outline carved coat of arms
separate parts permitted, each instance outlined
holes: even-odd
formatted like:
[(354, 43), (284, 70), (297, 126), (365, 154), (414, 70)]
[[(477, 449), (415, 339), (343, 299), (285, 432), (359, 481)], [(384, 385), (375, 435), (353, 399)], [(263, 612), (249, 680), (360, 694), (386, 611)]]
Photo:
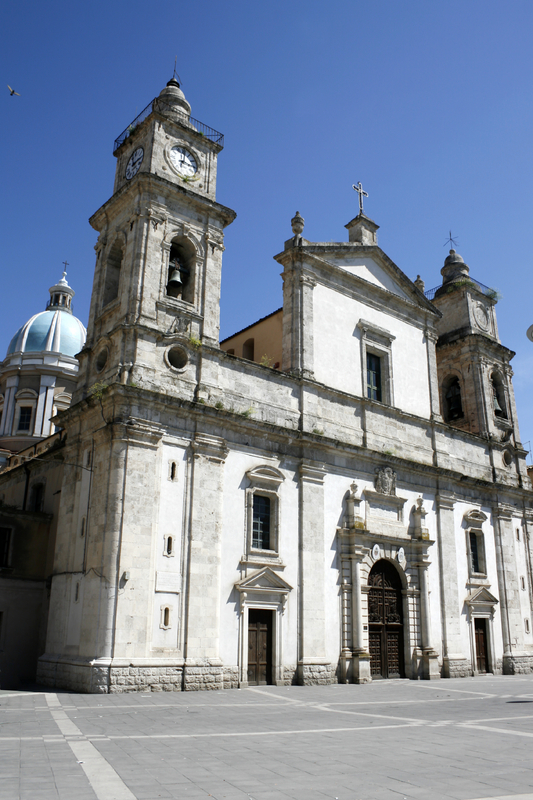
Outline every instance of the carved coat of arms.
[(384, 468), (379, 468), (376, 470), (375, 483), (375, 488), (376, 492), (387, 495), (396, 495), (396, 474), (394, 470), (388, 466)]

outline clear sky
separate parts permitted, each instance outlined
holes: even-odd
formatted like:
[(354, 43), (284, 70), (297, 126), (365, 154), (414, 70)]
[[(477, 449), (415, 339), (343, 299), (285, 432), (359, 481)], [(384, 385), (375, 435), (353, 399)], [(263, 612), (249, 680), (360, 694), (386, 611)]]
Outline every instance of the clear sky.
[[(237, 211), (237, 219), (227, 230), (223, 263), (222, 338), (282, 305), (280, 267), (272, 258), (291, 234), (290, 219), (298, 209), (306, 221), (304, 236), (313, 241), (345, 241), (345, 225), (358, 211), (352, 184), (361, 181), (369, 196), (364, 211), (379, 224), (379, 245), (411, 279), (420, 273), (428, 289), (438, 285), (450, 228), (473, 277), (502, 292), (497, 308), (501, 341), (514, 351), (514, 381), (523, 442), (533, 441), (533, 345), (524, 334), (533, 320), (531, 299), (532, 141), (533, 2), (527, 0), (341, 0), (296, 2), (292, 0), (204, 2), (95, 0), (89, 3), (7, 1), (3, 10), (0, 53), (3, 74), (0, 217), (2, 226), (2, 313), (0, 317), (0, 358), (17, 327), (46, 304), (48, 287), (60, 277), (63, 260), (69, 261), (68, 280), (76, 291), (75, 312), (86, 324), (92, 283), (96, 234), (86, 220), (112, 193), (115, 164), (112, 142), (173, 76), (174, 57), (193, 116), (226, 134), (226, 146), (219, 159), (217, 200)], [(8, 83), (21, 95), (9, 96)]]

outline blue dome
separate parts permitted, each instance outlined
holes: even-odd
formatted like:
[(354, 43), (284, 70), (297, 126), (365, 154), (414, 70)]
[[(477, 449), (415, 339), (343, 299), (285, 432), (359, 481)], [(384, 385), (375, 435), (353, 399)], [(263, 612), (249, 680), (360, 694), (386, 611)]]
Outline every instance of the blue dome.
[(38, 352), (49, 351), (73, 357), (82, 349), (86, 338), (86, 331), (81, 321), (65, 310), (50, 309), (33, 316), (28, 322), (19, 329), (11, 341), (7, 351), (7, 357), (17, 352)]

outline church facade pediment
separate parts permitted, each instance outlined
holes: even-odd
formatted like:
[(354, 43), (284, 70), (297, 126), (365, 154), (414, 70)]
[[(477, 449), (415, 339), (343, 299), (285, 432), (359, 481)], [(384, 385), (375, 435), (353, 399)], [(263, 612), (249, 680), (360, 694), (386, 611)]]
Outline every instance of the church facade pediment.
[(264, 568), (255, 572), (234, 584), (238, 592), (275, 592), (279, 594), (286, 594), (291, 591), (293, 587), (289, 584), (269, 567)]

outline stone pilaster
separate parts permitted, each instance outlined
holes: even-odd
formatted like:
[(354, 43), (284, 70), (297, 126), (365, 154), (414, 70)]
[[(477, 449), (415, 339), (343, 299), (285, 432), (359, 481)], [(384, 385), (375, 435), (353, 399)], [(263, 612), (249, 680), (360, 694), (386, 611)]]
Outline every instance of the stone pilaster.
[(354, 682), (359, 684), (371, 682), (370, 665), (370, 654), (364, 644), (362, 590), (360, 568), (361, 563), (368, 553), (367, 549), (355, 547), (354, 552), (350, 557), (352, 581), (352, 677)]
[(192, 444), (193, 455), (191, 469), (188, 565), (186, 579), (184, 652), (185, 656), (184, 679), (184, 690), (211, 689), (223, 689), (223, 669), (219, 654), (220, 632), (220, 582), (221, 560), (221, 532), (224, 465), (228, 452), (225, 440), (219, 437), (203, 434), (197, 434)]
[(514, 537), (512, 509), (501, 504), (497, 504), (492, 508), (496, 550), (496, 561), (497, 569), (503, 644), (504, 648), (503, 659), (503, 674), (513, 674), (518, 671), (517, 666), (523, 658), (527, 658), (524, 648), (523, 624), (521, 616), (518, 581), (516, 571), (513, 542)]
[(300, 266), (292, 263), (284, 272), (283, 358), (283, 369), (299, 376), (310, 378), (314, 378), (313, 341), (313, 289), (316, 284), (312, 277), (306, 274)]
[(443, 677), (465, 677), (471, 674), (471, 666), (462, 652), (460, 625), (460, 617), (461, 613), (458, 582), (455, 533), (454, 510), (454, 499), (452, 494), (442, 491), (436, 496), (437, 506), (437, 530), (439, 549), (439, 561), (443, 658)]
[(428, 380), (430, 399), (431, 414), (432, 418), (438, 421), (442, 421), (440, 406), (437, 365), (436, 349), (437, 335), (435, 331), (427, 329), (424, 331), (426, 342), (428, 373)]
[(427, 571), (431, 562), (428, 559), (426, 553), (422, 552), (417, 561), (420, 593), (420, 632), (422, 656), (422, 677), (425, 679), (431, 679), (440, 678), (440, 674), (438, 662), (438, 654), (431, 645), (431, 627), (430, 618), (429, 595), (427, 579)]
[(300, 615), (298, 676), (301, 684), (309, 685), (330, 683), (332, 679), (332, 667), (326, 656), (325, 583), (324, 522), (324, 467), (304, 460), (300, 466), (300, 488), (299, 553), (300, 566), (299, 587), (299, 611)]

